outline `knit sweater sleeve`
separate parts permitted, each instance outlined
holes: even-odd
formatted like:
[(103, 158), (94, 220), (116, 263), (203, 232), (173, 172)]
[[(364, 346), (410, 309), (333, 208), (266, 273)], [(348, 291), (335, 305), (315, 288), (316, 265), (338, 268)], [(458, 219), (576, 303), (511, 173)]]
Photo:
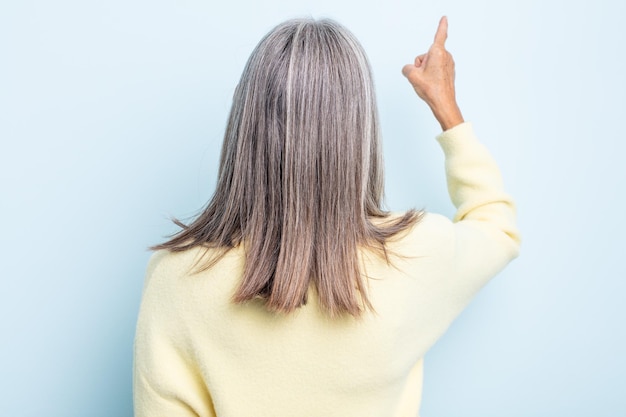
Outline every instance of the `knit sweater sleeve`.
[[(497, 252), (506, 256), (508, 261), (518, 256), (520, 241), (520, 236), (516, 226), (516, 210), (513, 200), (504, 190), (502, 178), (498, 167), (488, 151), (476, 138), (471, 124), (466, 122), (440, 134), (437, 138), (444, 152), (446, 159), (446, 173), (448, 189), (451, 199), (457, 210), (453, 220), (456, 224), (457, 229), (468, 229), (474, 231), (474, 234), (489, 236), (501, 249)], [(458, 234), (464, 234), (463, 230), (458, 230)]]
[(457, 210), (452, 220), (435, 215), (434, 227), (439, 244), (436, 250), (440, 274), (434, 274), (437, 280), (433, 285), (444, 304), (448, 302), (450, 319), (457, 315), (483, 286), (512, 260), (518, 256), (520, 245), (520, 235), (516, 226), (516, 207), (510, 195), (505, 192), (500, 171), (494, 160), (484, 145), (479, 142), (474, 133), (471, 123), (465, 122), (440, 134), (437, 138), (444, 152), (447, 183), (450, 197)]
[(476, 138), (471, 123), (465, 122), (437, 136), (446, 158), (446, 172), (448, 188), (451, 199), (457, 210), (453, 220), (457, 222), (462, 220), (487, 221), (497, 227), (510, 238), (512, 243), (518, 246), (520, 241), (519, 235), (515, 226), (515, 208), (514, 203), (510, 196), (504, 192), (502, 178), (498, 167), (488, 151)]
[[(516, 212), (513, 200), (504, 190), (500, 171), (491, 155), (476, 137), (471, 124), (466, 122), (444, 132), (437, 137), (445, 156), (445, 166), (449, 195), (457, 210), (452, 219), (442, 215), (428, 212), (391, 251), (402, 255), (393, 262), (407, 279), (402, 281), (406, 287), (405, 316), (406, 332), (420, 336), (411, 340), (413, 352), (423, 356), (467, 306), (479, 291), (519, 253), (520, 237), (515, 223)], [(388, 299), (388, 303), (394, 303), (397, 295)]]
[(135, 417), (215, 417), (212, 400), (205, 383), (192, 359), (186, 329), (189, 325), (185, 317), (184, 305), (175, 286), (181, 272), (169, 258), (173, 256), (164, 251), (157, 251), (152, 256), (148, 264), (134, 343), (133, 392)]

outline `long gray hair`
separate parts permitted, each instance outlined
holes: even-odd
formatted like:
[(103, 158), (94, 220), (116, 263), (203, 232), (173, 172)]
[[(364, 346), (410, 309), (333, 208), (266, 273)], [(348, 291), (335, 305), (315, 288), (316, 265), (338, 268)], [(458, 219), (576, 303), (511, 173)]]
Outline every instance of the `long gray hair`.
[(322, 307), (332, 317), (347, 313), (357, 317), (366, 309), (373, 309), (367, 294), (364, 275), (359, 266), (358, 249), (372, 249), (389, 262), (385, 248), (387, 239), (417, 222), (422, 214), (411, 210), (401, 217), (373, 222), (373, 218), (387, 218), (390, 214), (382, 209), (383, 187), (383, 164), (375, 96), (369, 63), (360, 44), (348, 30), (332, 20), (296, 19), (282, 23), (269, 32), (252, 52), (235, 92), (223, 143), (217, 187), (214, 195), (202, 213), (188, 225), (174, 219), (182, 229), (168, 241), (152, 248), (182, 251), (198, 245), (218, 249), (202, 269), (210, 268), (231, 248), (243, 244), (245, 251), (245, 266), (242, 280), (232, 300), (241, 303), (260, 297), (270, 311), (288, 313), (306, 303), (309, 284), (314, 283)]

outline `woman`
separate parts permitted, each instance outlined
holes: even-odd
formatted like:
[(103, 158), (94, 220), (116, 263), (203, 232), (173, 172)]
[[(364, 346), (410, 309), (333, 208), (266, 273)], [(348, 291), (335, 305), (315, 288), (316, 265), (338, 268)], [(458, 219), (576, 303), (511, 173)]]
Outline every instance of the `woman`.
[(223, 144), (218, 183), (214, 196), (200, 216), (169, 240), (159, 245), (149, 263), (135, 341), (134, 395), (136, 416), (218, 416), (222, 417), (301, 416), (416, 416), (420, 407), (423, 357), (482, 286), (518, 254), (519, 243), (513, 203), (504, 191), (497, 166), (463, 119), (455, 99), (453, 59), (446, 50), (447, 22), (445, 16), (440, 22), (432, 47), (402, 71), (419, 95), (429, 106), (444, 131), (437, 138), (444, 150), (449, 193), (458, 210), (453, 221), (436, 214), (411, 211), (396, 216), (380, 209), (383, 187), (381, 151), (374, 91), (367, 59), (357, 40), (345, 29), (333, 21), (291, 20), (276, 27), (260, 42), (249, 59), (235, 93)]

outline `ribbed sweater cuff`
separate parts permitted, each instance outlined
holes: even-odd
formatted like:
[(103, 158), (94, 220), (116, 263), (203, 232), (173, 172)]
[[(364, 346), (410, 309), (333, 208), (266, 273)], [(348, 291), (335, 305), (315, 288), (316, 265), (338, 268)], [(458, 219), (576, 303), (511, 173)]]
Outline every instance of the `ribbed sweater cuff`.
[(459, 149), (461, 149), (468, 145), (471, 146), (475, 146), (470, 143), (478, 140), (474, 132), (472, 122), (464, 122), (452, 128), (447, 130), (436, 136), (437, 141), (439, 142), (445, 154), (448, 155)]

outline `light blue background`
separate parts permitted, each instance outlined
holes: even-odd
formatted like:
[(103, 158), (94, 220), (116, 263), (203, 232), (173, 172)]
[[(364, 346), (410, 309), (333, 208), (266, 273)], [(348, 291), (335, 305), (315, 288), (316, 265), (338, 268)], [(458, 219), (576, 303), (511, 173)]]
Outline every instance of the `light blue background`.
[(375, 75), (385, 143), (388, 205), (395, 210), (417, 206), (451, 215), (454, 211), (446, 195), (441, 152), (434, 139), (439, 127), (401, 75), (400, 68), (429, 47), (439, 17), (447, 13), (450, 23), (448, 47), (457, 62), (457, 94), (464, 114), (500, 163), (508, 190), (516, 197), (524, 240), (522, 255), (482, 291), (426, 357), (422, 417), (626, 416), (626, 267), (624, 196), (626, 190), (625, 137), (626, 9), (624, 1), (491, 0), (467, 1), (376, 1), (304, 0), (251, 2), (151, 1), (6, 1), (0, 7), (0, 183), (1, 187), (0, 406), (1, 416), (128, 416), (132, 414), (131, 369), (134, 328), (149, 246), (175, 230), (167, 216), (191, 217), (211, 195), (216, 179), (218, 155), (232, 92), (252, 48), (269, 29), (286, 18), (305, 15), (333, 17), (355, 32), (368, 52)]

